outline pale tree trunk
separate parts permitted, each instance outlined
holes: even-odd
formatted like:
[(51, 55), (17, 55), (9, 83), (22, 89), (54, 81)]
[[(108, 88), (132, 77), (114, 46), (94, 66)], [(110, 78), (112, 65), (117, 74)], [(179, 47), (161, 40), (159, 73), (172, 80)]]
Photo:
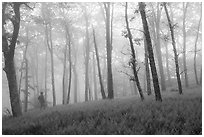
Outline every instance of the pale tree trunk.
[(126, 1), (125, 12), (125, 14), (126, 28), (128, 32), (128, 36), (130, 44), (131, 52), (131, 57), (130, 62), (131, 66), (134, 76), (134, 81), (136, 82), (137, 86), (140, 96), (140, 97), (142, 101), (144, 100), (144, 96), (142, 90), (138, 76), (136, 68), (137, 66), (136, 67), (136, 62), (135, 51), (133, 43), (132, 36), (129, 26), (128, 18), (127, 14), (128, 4)]
[(150, 65), (152, 74), (154, 89), (156, 101), (162, 101), (162, 97), (161, 96), (159, 84), (157, 72), (155, 63), (153, 50), (151, 40), (148, 26), (146, 18), (145, 7), (145, 3), (141, 2), (139, 2), (139, 10), (142, 18), (143, 28), (146, 40), (148, 53), (149, 57)]
[(156, 42), (155, 47), (156, 51), (157, 55), (156, 53), (157, 56), (159, 69), (160, 75), (161, 88), (162, 90), (166, 90), (165, 77), (163, 69), (162, 58), (161, 53), (160, 38), (160, 23), (161, 13), (161, 9), (159, 9), (160, 5), (159, 7), (160, 3), (157, 3), (157, 14), (156, 16), (154, 12), (154, 14), (156, 29), (156, 34), (155, 38), (156, 36), (155, 42), (156, 40), (155, 44)]
[(65, 39), (68, 39), (68, 43), (69, 57), (69, 76), (68, 89), (67, 100), (67, 104), (71, 103), (70, 102), (70, 96), (71, 88), (72, 74), (72, 65), (71, 50), (71, 37), (68, 26), (66, 26), (66, 32), (67, 38)]
[(200, 73), (200, 83), (198, 84), (202, 85), (202, 66), (201, 64)]
[(21, 116), (22, 114), (21, 106), (20, 104), (20, 100), (17, 84), (16, 73), (14, 63), (14, 58), (15, 48), (19, 31), (20, 25), (20, 7), (21, 3), (17, 3), (17, 2), (15, 3), (11, 3), (13, 4), (14, 14), (15, 14), (14, 17), (15, 20), (12, 22), (13, 26), (13, 33), (10, 45), (8, 45), (8, 42), (6, 37), (4, 25), (6, 24), (5, 21), (5, 15), (6, 3), (2, 3), (2, 42), (2, 51), (4, 54), (4, 60), (5, 65), (4, 70), (6, 74), (8, 82), (10, 98), (10, 101), (12, 113), (14, 117)]
[(147, 45), (145, 35), (144, 37), (144, 42), (145, 56), (145, 69), (146, 79), (145, 83), (147, 87), (147, 94), (150, 95), (151, 95), (151, 87), (150, 72), (149, 67), (148, 54)]
[(199, 30), (202, 18), (202, 8), (201, 6), (201, 11), (200, 18), (197, 29), (196, 39), (195, 40), (194, 53), (194, 71), (196, 83), (198, 86), (199, 84), (197, 73), (196, 59), (197, 53), (197, 43), (199, 34)]
[(99, 80), (101, 91), (102, 98), (105, 99), (106, 97), (103, 84), (101, 73), (100, 62), (99, 58), (98, 49), (96, 41), (94, 27), (93, 29), (93, 33), (94, 45), (96, 56), (97, 64), (98, 72)]
[(76, 46), (77, 45), (73, 46), (74, 61), (74, 64), (72, 64), (73, 68), (72, 66), (73, 70), (74, 84), (74, 103), (77, 103), (77, 98), (78, 92), (77, 94), (78, 90), (78, 76), (76, 67), (77, 63), (77, 50)]
[(171, 84), (171, 79), (169, 67), (169, 56), (168, 47), (168, 43), (166, 39), (165, 41), (165, 45), (164, 43), (165, 47), (166, 57), (165, 55), (166, 59), (166, 69), (167, 73), (168, 83)]
[(187, 2), (185, 7), (185, 3), (183, 1), (183, 30), (182, 28), (183, 32), (183, 64), (184, 70), (185, 82), (185, 86), (188, 87), (189, 86), (188, 81), (188, 76), (186, 62), (186, 26), (185, 28), (186, 20), (186, 15), (188, 4)]
[(67, 66), (66, 68), (67, 60), (67, 47), (68, 45), (67, 34), (65, 34), (66, 42), (64, 49), (64, 55), (63, 70), (63, 75), (62, 88), (63, 88), (62, 91), (63, 89), (62, 94), (62, 104), (66, 104), (66, 93), (67, 89), (66, 86), (67, 88), (66, 84), (67, 80), (66, 79), (67, 76), (66, 75)]
[(47, 90), (48, 92), (47, 85), (47, 46), (45, 46), (46, 50), (46, 54), (45, 57), (46, 55), (45, 60), (45, 97), (46, 107), (47, 105)]
[(85, 51), (86, 49), (85, 54), (85, 101), (88, 101), (88, 95), (89, 93), (88, 94), (89, 90), (89, 78), (88, 74), (89, 66), (89, 48), (90, 50), (89, 45), (89, 34), (88, 29), (89, 25), (87, 11), (86, 6), (84, 9), (84, 14), (86, 25), (86, 47)]
[(94, 91), (93, 90), (94, 94), (94, 100), (97, 100), (98, 99), (97, 92), (98, 94), (97, 89), (96, 76), (96, 69), (95, 64), (96, 66), (95, 59), (95, 55), (93, 51), (93, 57), (92, 55), (93, 61), (93, 77), (94, 89), (93, 87)]
[(47, 45), (50, 53), (51, 59), (51, 75), (52, 75), (51, 79), (52, 83), (52, 87), (53, 101), (53, 106), (57, 105), (56, 104), (56, 100), (55, 89), (54, 74), (54, 64), (53, 51), (52, 36), (51, 31), (52, 27), (50, 23), (49, 26), (49, 33), (48, 30), (47, 26), (48, 27), (47, 25), (49, 24), (46, 24), (46, 29), (47, 41)]
[(176, 69), (177, 82), (178, 84), (179, 94), (182, 94), (182, 86), (180, 76), (179, 69), (178, 56), (176, 48), (176, 45), (174, 37), (173, 25), (170, 19), (166, 5), (166, 3), (163, 3), (163, 4), (166, 14), (169, 26), (171, 34), (173, 49), (174, 53), (174, 57)]
[(25, 90), (24, 93), (25, 91), (24, 96), (24, 112), (27, 112), (28, 106), (28, 61), (26, 57), (25, 60), (25, 72), (26, 70), (25, 75)]
[(107, 83), (108, 97), (109, 99), (113, 99), (114, 97), (113, 84), (112, 69), (112, 63), (111, 65), (112, 59), (112, 47), (111, 43), (110, 30), (110, 2), (106, 2), (108, 3), (104, 3), (105, 12), (106, 18), (106, 43), (107, 59)]

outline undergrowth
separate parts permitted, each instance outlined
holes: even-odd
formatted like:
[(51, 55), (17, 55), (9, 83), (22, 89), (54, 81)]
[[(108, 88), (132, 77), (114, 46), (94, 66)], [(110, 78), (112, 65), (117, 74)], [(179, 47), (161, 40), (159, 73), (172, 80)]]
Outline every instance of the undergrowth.
[(197, 96), (193, 97), (173, 97), (165, 98), (162, 103), (160, 102), (150, 101), (138, 102), (135, 100), (127, 100), (120, 104), (116, 103), (114, 106), (114, 101), (105, 100), (105, 104), (110, 107), (101, 107), (105, 105), (104, 104), (100, 105), (96, 108), (87, 110), (79, 109), (73, 111), (63, 110), (57, 110), (34, 117), (30, 115), (24, 116), (17, 118), (12, 118), (3, 120), (2, 133), (5, 134), (70, 134), (74, 135), (76, 134), (80, 135), (93, 134), (100, 134), (104, 135), (109, 134), (127, 134), (125, 135), (138, 134), (150, 135), (157, 134), (202, 134), (202, 97)]

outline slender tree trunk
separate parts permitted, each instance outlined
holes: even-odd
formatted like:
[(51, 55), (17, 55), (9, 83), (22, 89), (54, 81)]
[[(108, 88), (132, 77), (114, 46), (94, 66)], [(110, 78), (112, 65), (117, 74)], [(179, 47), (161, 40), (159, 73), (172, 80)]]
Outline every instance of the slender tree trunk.
[(198, 84), (202, 85), (202, 66), (201, 64), (200, 73), (200, 83)]
[(163, 69), (162, 58), (161, 53), (160, 38), (160, 26), (161, 10), (159, 8), (160, 3), (157, 3), (157, 17), (155, 16), (156, 32), (156, 45), (155, 47), (157, 54), (158, 63), (160, 75), (161, 88), (163, 91), (166, 90), (165, 77)]
[(108, 3), (104, 3), (106, 18), (106, 43), (107, 59), (107, 83), (108, 97), (109, 99), (113, 99), (114, 97), (113, 85), (112, 70), (112, 63), (111, 65), (112, 59), (112, 48), (111, 44), (110, 29), (110, 2), (106, 2)]
[(13, 33), (10, 45), (8, 45), (8, 42), (6, 37), (4, 25), (5, 23), (5, 13), (6, 3), (3, 3), (2, 8), (2, 33), (3, 31), (2, 38), (2, 50), (4, 54), (5, 65), (4, 70), (6, 74), (8, 82), (10, 98), (11, 107), (12, 113), (14, 117), (21, 116), (22, 114), (22, 112), (20, 102), (20, 97), (19, 97), (17, 84), (16, 73), (14, 63), (14, 58), (15, 48), (19, 31), (20, 25), (20, 7), (21, 3), (15, 2), (17, 3), (13, 3), (13, 7), (15, 15), (13, 25)]
[(145, 56), (145, 69), (146, 79), (146, 83), (145, 81), (147, 88), (147, 94), (150, 95), (151, 95), (151, 87), (150, 72), (149, 67), (148, 54), (147, 45), (145, 35), (144, 38), (144, 42)]
[(156, 101), (162, 101), (162, 97), (161, 96), (159, 84), (157, 72), (155, 63), (153, 50), (151, 40), (148, 26), (146, 18), (145, 7), (145, 3), (141, 2), (139, 2), (139, 8), (142, 19), (143, 26), (145, 37), (146, 38), (147, 46), (149, 57), (150, 65), (152, 74), (154, 89)]
[(129, 26), (127, 12), (128, 7), (128, 3), (126, 2), (125, 10), (125, 14), (126, 28), (128, 32), (128, 36), (130, 44), (131, 52), (131, 57), (130, 61), (132, 69), (134, 75), (134, 79), (136, 82), (137, 86), (140, 96), (141, 100), (144, 100), (144, 96), (142, 90), (139, 80), (137, 73), (136, 66), (137, 68), (136, 63), (136, 61), (135, 52), (132, 39), (132, 36)]
[(28, 61), (26, 57), (25, 58), (25, 72), (26, 70), (25, 75), (25, 89), (24, 93), (25, 91), (24, 98), (25, 96), (24, 103), (24, 111), (27, 112), (28, 106)]
[[(55, 87), (54, 78), (55, 80), (54, 75), (54, 65), (53, 50), (52, 37), (51, 30), (52, 28), (50, 23), (49, 26), (49, 32), (48, 34), (48, 29), (46, 24), (47, 38), (47, 44), (51, 57), (51, 69), (52, 79), (51, 77), (52, 83), (52, 87), (53, 101), (53, 106), (57, 105), (56, 104), (56, 98), (55, 91)], [(50, 34), (50, 39), (49, 37)], [(50, 45), (49, 43), (50, 40)]]
[(69, 104), (70, 100), (71, 85), (72, 77), (72, 65), (71, 50), (71, 38), (70, 33), (68, 28), (67, 26), (66, 32), (67, 30), (66, 34), (67, 32), (67, 38), (69, 41), (68, 47), (69, 53), (69, 78), (68, 89), (67, 104)]
[(66, 72), (67, 66), (66, 68), (67, 60), (67, 48), (68, 44), (67, 40), (68, 42), (67, 37), (66, 35), (66, 43), (64, 49), (65, 47), (64, 55), (63, 70), (63, 79), (62, 84), (63, 88), (62, 99), (62, 104), (66, 104), (66, 100), (65, 102), (66, 98), (66, 88), (67, 90), (66, 85), (66, 81), (67, 83), (66, 78)]
[(94, 99), (97, 100), (98, 99), (97, 94), (97, 89), (96, 76), (96, 69), (95, 64), (96, 66), (95, 59), (94, 55), (95, 56), (94, 52), (93, 51), (93, 76), (94, 90)]
[(48, 92), (47, 87), (47, 46), (45, 46), (46, 50), (46, 54), (45, 57), (46, 55), (45, 60), (45, 97), (46, 107), (47, 105), (47, 90)]
[(186, 21), (186, 15), (188, 3), (186, 3), (186, 7), (184, 2), (183, 1), (183, 30), (182, 28), (183, 32), (183, 64), (184, 70), (185, 82), (185, 86), (188, 87), (189, 86), (188, 81), (188, 76), (186, 62), (186, 29), (185, 25)]
[(198, 24), (196, 37), (195, 41), (194, 52), (194, 71), (196, 83), (198, 86), (199, 84), (197, 73), (196, 59), (197, 53), (197, 43), (199, 34), (199, 30), (202, 18), (202, 8), (201, 10), (200, 19)]
[(74, 103), (77, 103), (77, 98), (78, 92), (77, 94), (78, 90), (78, 78), (76, 66), (77, 64), (77, 51), (76, 46), (77, 45), (73, 46), (73, 49), (74, 53), (73, 51), (74, 55), (74, 59), (75, 57), (74, 62), (72, 69), (73, 68), (74, 85)]
[(169, 66), (169, 55), (168, 48), (168, 44), (167, 40), (165, 40), (165, 44), (163, 45), (165, 45), (166, 59), (166, 68), (168, 80), (168, 83), (171, 84), (171, 80)]
[(85, 60), (85, 101), (88, 101), (88, 97), (89, 85), (89, 78), (88, 74), (89, 66), (89, 34), (88, 29), (89, 25), (88, 20), (87, 10), (85, 6), (84, 13), (84, 14), (86, 25), (86, 45)]
[(100, 63), (99, 58), (98, 50), (96, 41), (94, 27), (93, 29), (93, 33), (94, 45), (96, 56), (97, 64), (98, 68), (97, 66), (98, 70), (99, 80), (101, 91), (102, 98), (105, 99), (106, 97), (103, 84), (101, 73)]
[(174, 40), (174, 35), (173, 26), (169, 16), (168, 11), (166, 5), (166, 3), (162, 4), (164, 5), (165, 10), (169, 26), (171, 34), (172, 40), (172, 42), (174, 54), (175, 63), (176, 69), (177, 82), (178, 84), (179, 94), (182, 94), (182, 86), (180, 77), (179, 68), (178, 57), (176, 47), (175, 38)]

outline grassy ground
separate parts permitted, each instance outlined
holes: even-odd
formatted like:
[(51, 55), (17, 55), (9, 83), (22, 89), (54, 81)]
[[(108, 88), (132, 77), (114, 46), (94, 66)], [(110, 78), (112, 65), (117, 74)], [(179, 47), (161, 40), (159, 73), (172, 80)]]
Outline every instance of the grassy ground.
[(162, 103), (154, 101), (154, 96), (146, 96), (145, 101), (141, 102), (139, 98), (135, 96), (133, 97), (119, 99), (109, 100), (94, 101), (85, 103), (79, 103), (71, 105), (61, 105), (51, 108), (47, 108), (45, 111), (35, 110), (25, 113), (22, 117), (16, 118), (3, 118), (2, 125), (2, 133), (5, 134), (104, 134), (149, 134), (202, 134), (202, 100), (201, 87), (193, 87), (195, 88), (184, 90), (184, 95), (180, 95), (176, 92), (170, 92), (162, 93), (163, 99)]

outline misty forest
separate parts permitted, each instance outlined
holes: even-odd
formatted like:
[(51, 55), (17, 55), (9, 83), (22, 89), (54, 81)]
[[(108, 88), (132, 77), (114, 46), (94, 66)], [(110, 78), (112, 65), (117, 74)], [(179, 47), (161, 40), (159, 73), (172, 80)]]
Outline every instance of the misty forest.
[(83, 135), (88, 134), (108, 135), (119, 134), (153, 135), (158, 134), (202, 134), (202, 35), (202, 2), (177, 2), (173, 3), (161, 2), (96, 2), (90, 3), (78, 2), (2, 2), (2, 134), (71, 134)]

